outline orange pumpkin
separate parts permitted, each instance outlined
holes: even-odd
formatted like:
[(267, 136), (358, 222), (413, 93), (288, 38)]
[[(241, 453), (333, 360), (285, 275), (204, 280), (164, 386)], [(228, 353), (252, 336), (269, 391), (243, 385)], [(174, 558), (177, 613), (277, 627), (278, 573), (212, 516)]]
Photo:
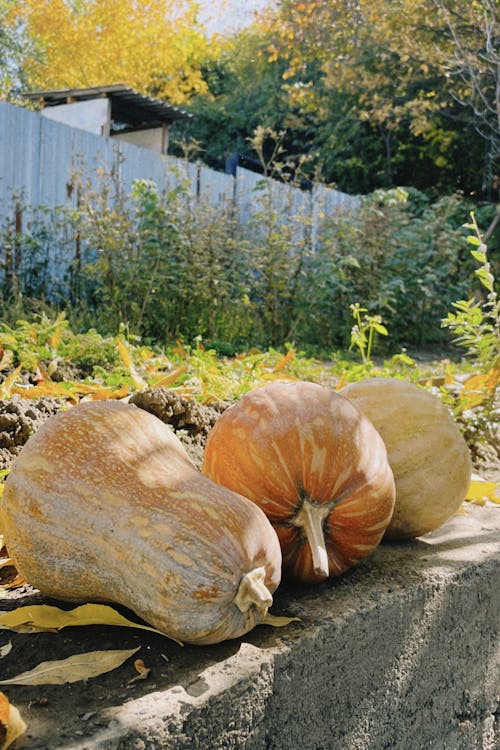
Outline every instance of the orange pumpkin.
[(262, 508), (276, 530), (282, 549), (284, 574), (297, 581), (316, 582), (341, 574), (375, 549), (381, 540), (393, 512), (395, 492), (394, 482), (383, 441), (369, 420), (351, 403), (327, 388), (308, 382), (278, 382), (251, 391), (223, 413), (208, 436), (202, 471), (213, 480), (245, 496)]

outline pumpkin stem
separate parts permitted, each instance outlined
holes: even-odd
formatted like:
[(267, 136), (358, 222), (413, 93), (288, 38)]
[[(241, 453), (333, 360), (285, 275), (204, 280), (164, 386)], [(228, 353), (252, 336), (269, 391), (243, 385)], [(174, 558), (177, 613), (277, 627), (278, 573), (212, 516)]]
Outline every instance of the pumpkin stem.
[(292, 519), (292, 523), (303, 528), (310, 548), (313, 562), (313, 566), (315, 574), (326, 579), (329, 575), (329, 562), (326, 547), (323, 529), (323, 521), (329, 515), (330, 507), (323, 505), (314, 505), (306, 499), (297, 515)]
[(253, 605), (262, 610), (266, 610), (273, 604), (273, 599), (271, 594), (265, 584), (266, 571), (264, 565), (254, 569), (242, 576), (236, 595), (233, 602), (243, 614)]

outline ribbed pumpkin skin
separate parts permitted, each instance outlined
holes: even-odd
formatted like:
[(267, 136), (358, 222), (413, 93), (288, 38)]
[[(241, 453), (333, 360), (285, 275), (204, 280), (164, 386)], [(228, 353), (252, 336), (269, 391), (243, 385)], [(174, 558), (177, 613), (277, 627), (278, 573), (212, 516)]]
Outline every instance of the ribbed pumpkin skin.
[(416, 537), (438, 528), (457, 511), (465, 497), (471, 479), (471, 460), (468, 448), (451, 414), (438, 398), (423, 388), (408, 382), (389, 378), (372, 378), (347, 385), (339, 393), (359, 407), (373, 423), (385, 442), (396, 485), (396, 502), (393, 516), (385, 535), (387, 539), (400, 539)]
[[(341, 574), (376, 548), (390, 520), (394, 503), (394, 483), (383, 442), (369, 421), (350, 403), (327, 388), (308, 382), (274, 383), (249, 392), (220, 416), (208, 437), (202, 470), (207, 476), (250, 499), (262, 508), (277, 532), (282, 547), (284, 576), (300, 582), (317, 582)], [(294, 524), (305, 505), (324, 516), (321, 522), (328, 561), (328, 572), (321, 573), (314, 564), (311, 547), (303, 527)]]
[(250, 502), (208, 480), (196, 469), (176, 435), (156, 417), (132, 405), (108, 401), (80, 404), (49, 419), (23, 447), (6, 482), (0, 513), (0, 520), (11, 557), (28, 582), (50, 596), (61, 599), (116, 602), (127, 607), (163, 633), (187, 643), (209, 644), (240, 636), (259, 623), (266, 612), (253, 606), (243, 613), (233, 602), (242, 576), (257, 567), (265, 566), (265, 584), (271, 593), (278, 587), (281, 573), (281, 554), (277, 537), (263, 513)]

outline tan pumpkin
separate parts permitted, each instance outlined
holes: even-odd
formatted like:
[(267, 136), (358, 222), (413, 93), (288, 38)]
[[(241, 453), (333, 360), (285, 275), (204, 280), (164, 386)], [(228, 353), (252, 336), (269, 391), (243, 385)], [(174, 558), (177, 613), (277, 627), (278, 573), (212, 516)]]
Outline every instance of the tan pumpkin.
[(211, 644), (246, 633), (262, 620), (272, 602), (272, 594), (281, 580), (281, 553), (276, 535), (264, 514), (254, 504), (207, 479), (195, 468), (184, 448), (170, 428), (148, 412), (128, 404), (108, 401), (80, 404), (49, 419), (24, 446), (7, 479), (0, 512), (0, 521), (11, 557), (28, 582), (46, 594), (59, 599), (105, 601), (123, 604), (160, 631), (185, 643)]
[(371, 378), (344, 386), (339, 393), (360, 408), (372, 422), (384, 440), (396, 485), (396, 502), (393, 516), (385, 535), (389, 540), (417, 537), (438, 528), (456, 512), (464, 500), (471, 478), (471, 460), (468, 448), (453, 417), (438, 397), (421, 387), (409, 382), (388, 378)]
[(318, 582), (330, 576), (339, 575), (373, 551), (379, 542), (391, 517), (394, 503), (394, 483), (383, 442), (371, 423), (348, 401), (327, 388), (308, 382), (276, 382), (249, 392), (222, 414), (208, 436), (202, 470), (212, 479), (249, 498), (263, 509), (277, 532), (282, 548), (284, 574), (297, 581)]

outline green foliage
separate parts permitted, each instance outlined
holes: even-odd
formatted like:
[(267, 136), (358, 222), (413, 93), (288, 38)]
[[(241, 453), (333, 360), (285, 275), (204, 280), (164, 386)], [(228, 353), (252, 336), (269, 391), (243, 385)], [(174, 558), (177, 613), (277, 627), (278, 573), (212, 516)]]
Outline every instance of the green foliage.
[(368, 310), (357, 303), (349, 305), (355, 322), (351, 332), (351, 337), (350, 350), (356, 347), (360, 355), (364, 364), (370, 363), (375, 334), (386, 336), (388, 335), (388, 330), (382, 323), (382, 319), (380, 315), (368, 315)]
[(263, 125), (276, 129), (282, 129), (287, 110), (286, 100), (281, 91), (282, 79), (285, 64), (270, 64), (268, 60), (270, 39), (266, 31), (251, 28), (240, 31), (232, 40), (226, 40), (217, 59), (211, 58), (207, 60), (203, 71), (208, 90), (206, 94), (193, 97), (188, 108), (194, 117), (173, 127), (173, 152), (182, 155), (182, 140), (194, 140), (200, 143), (204, 162), (218, 169), (225, 169), (225, 159), (235, 151), (253, 156), (249, 142), (256, 128)]
[(349, 305), (355, 300), (362, 299), (369, 315), (382, 315), (386, 326), (391, 332), (389, 345), (393, 348), (441, 344), (446, 340), (439, 324), (454, 300), (469, 288), (470, 267), (463, 257), (463, 231), (460, 227), (468, 207), (455, 195), (432, 203), (420, 193), (398, 189), (389, 191), (377, 191), (365, 199), (360, 209), (354, 212), (325, 218), (318, 240), (317, 250), (307, 261), (308, 284), (303, 287), (303, 337), (312, 340), (319, 338), (323, 346), (339, 347), (349, 340), (352, 324)]
[(18, 3), (13, 0), (0, 0), (0, 100), (7, 99), (13, 102), (17, 101), (20, 88), (24, 86), (25, 82), (22, 70), (22, 63), (26, 56), (35, 54), (36, 43), (29, 38), (23, 25), (12, 21), (11, 17)]
[(479, 265), (474, 272), (486, 294), (454, 302), (455, 313), (450, 312), (442, 321), (442, 326), (449, 329), (454, 336), (455, 343), (464, 348), (468, 357), (484, 369), (493, 366), (500, 356), (500, 300), (495, 288), (495, 279), (487, 253), (487, 246), (484, 242), (474, 212), (471, 212), (471, 222), (464, 227), (474, 233), (467, 236), (467, 241), (472, 247), (470, 254)]
[(33, 315), (28, 319), (20, 319), (10, 326), (5, 322), (0, 322), (0, 346), (2, 350), (12, 352), (12, 364), (16, 366), (21, 365), (23, 369), (35, 374), (40, 361), (47, 363), (55, 360), (68, 361), (90, 374), (96, 368), (112, 369), (119, 364), (119, 357), (114, 339), (104, 337), (93, 329), (77, 334), (73, 333), (64, 313), (53, 316), (42, 313)]
[(197, 140), (206, 163), (223, 169), (227, 155), (237, 151), (252, 155), (248, 144), (256, 127), (263, 126), (282, 132), (286, 157), (310, 156), (308, 176), (322, 175), (323, 181), (353, 194), (369, 194), (376, 189), (408, 184), (435, 196), (454, 192), (494, 199), (497, 183), (494, 170), (499, 138), (496, 99), (498, 88), (498, 57), (494, 45), (498, 22), (492, 0), (472, 3), (460, 0), (453, 11), (441, 0), (388, 3), (382, 0), (354, 3), (342, 0), (304, 2), (289, 0), (279, 3), (265, 17), (221, 46), (220, 55), (207, 59), (202, 72), (209, 91), (189, 102), (194, 118), (178, 126), (179, 134)]
[(82, 294), (80, 309), (83, 323), (97, 318), (102, 329), (115, 332), (123, 322), (146, 339), (165, 341), (181, 337), (191, 340), (198, 335), (209, 338), (236, 339), (247, 334), (248, 326), (246, 311), (240, 303), (244, 287), (243, 276), (239, 269), (238, 230), (229, 204), (222, 211), (192, 197), (182, 186), (161, 194), (152, 182), (136, 181), (130, 196), (122, 196), (118, 202), (110, 195), (89, 192), (81, 202), (80, 231), (87, 261), (82, 268), (80, 283)]
[(495, 286), (495, 278), (488, 254), (486, 240), (491, 234), (500, 216), (499, 209), (490, 226), (483, 236), (474, 213), (471, 211), (471, 221), (464, 226), (470, 232), (466, 239), (472, 247), (470, 254), (477, 264), (474, 273), (480, 284), (474, 295), (452, 304), (456, 312), (450, 312), (442, 321), (442, 326), (450, 330), (456, 344), (464, 350), (468, 361), (473, 366), (473, 374), (462, 383), (461, 387), (441, 394), (454, 413), (466, 439), (473, 452), (481, 456), (485, 444), (488, 452), (494, 450), (499, 458), (498, 427), (500, 415), (499, 393), (500, 387), (500, 302)]
[[(3, 287), (0, 314), (7, 325), (36, 312), (51, 317), (63, 309), (75, 331), (94, 329), (106, 336), (115, 335), (123, 324), (147, 342), (168, 343), (178, 339), (190, 344), (196, 340), (229, 355), (253, 347), (278, 347), (288, 340), (311, 351), (330, 351), (349, 347), (350, 341), (362, 358), (370, 358), (380, 315), (391, 336), (377, 339), (378, 352), (385, 355), (409, 346), (418, 347), (449, 342), (440, 324), (455, 300), (466, 299), (474, 273), (472, 260), (463, 253), (464, 231), (462, 225), (471, 206), (455, 195), (434, 202), (414, 189), (376, 190), (354, 210), (331, 213), (322, 208), (320, 193), (302, 193), (304, 210), (292, 206), (287, 180), (301, 180), (302, 163), (290, 165), (283, 152), (281, 137), (268, 128), (257, 129), (252, 143), (266, 173), (280, 176), (284, 182), (262, 179), (254, 192), (252, 218), (245, 224), (239, 223), (231, 201), (215, 208), (195, 197), (182, 185), (161, 193), (151, 181), (137, 181), (129, 195), (110, 177), (102, 174), (99, 191), (80, 184), (78, 209), (31, 212), (23, 206), (23, 227), (9, 224), (0, 231), (0, 283)], [(53, 274), (59, 258), (75, 257), (71, 270), (62, 279)], [(355, 300), (362, 300), (364, 308), (354, 333), (351, 306)], [(316, 199), (317, 225), (311, 226), (310, 198)], [(482, 219), (489, 218), (486, 207), (481, 209)]]

